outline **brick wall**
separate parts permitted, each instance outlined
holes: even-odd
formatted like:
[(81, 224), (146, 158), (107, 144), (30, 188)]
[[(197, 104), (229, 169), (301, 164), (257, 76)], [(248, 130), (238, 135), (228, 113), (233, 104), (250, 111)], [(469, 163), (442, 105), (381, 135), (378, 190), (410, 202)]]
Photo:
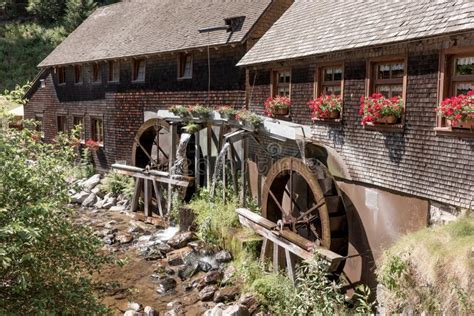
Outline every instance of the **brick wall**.
[[(474, 208), (474, 139), (436, 135), (433, 129), (436, 125), (436, 116), (434, 110), (437, 100), (438, 69), (440, 46), (432, 43), (422, 45), (421, 42), (378, 49), (365, 50), (323, 57), (321, 61), (344, 60), (344, 102), (343, 119), (341, 123), (318, 122), (313, 124), (310, 119), (310, 112), (306, 104), (313, 96), (313, 74), (319, 62), (315, 58), (286, 64), (292, 68), (292, 120), (298, 123), (312, 125), (312, 138), (336, 149), (348, 166), (353, 180), (378, 187), (466, 208)], [(366, 60), (370, 57), (397, 54), (408, 54), (408, 76), (405, 129), (399, 132), (384, 132), (364, 129), (360, 124), (359, 107), (359, 97), (365, 94)], [(267, 66), (256, 72), (255, 86), (249, 88), (253, 93), (248, 107), (257, 112), (263, 113), (263, 102), (270, 94), (270, 66)], [(254, 72), (250, 72), (250, 83), (254, 78)]]

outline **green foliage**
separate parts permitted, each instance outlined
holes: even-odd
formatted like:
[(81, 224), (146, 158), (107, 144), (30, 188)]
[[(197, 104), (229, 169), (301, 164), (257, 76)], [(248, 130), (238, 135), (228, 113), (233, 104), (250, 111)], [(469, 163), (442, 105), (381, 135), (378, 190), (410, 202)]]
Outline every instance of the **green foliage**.
[(24, 83), (32, 80), (38, 72), (36, 67), (65, 37), (65, 33), (64, 28), (57, 26), (50, 26), (46, 27), (34, 22), (18, 23), (12, 23), (0, 24), (0, 56), (3, 56), (0, 60), (0, 92), (6, 89), (12, 90), (18, 85), (21, 87)]
[(62, 17), (64, 13), (65, 7), (65, 0), (29, 0), (28, 3), (27, 11), (43, 22), (52, 22), (59, 21)]
[(356, 304), (355, 308), (355, 312), (358, 314), (365, 315), (372, 314), (376, 303), (375, 301), (372, 302), (370, 298), (371, 296), (371, 291), (369, 287), (365, 285), (359, 285), (356, 289), (353, 299), (354, 299)]
[(78, 26), (97, 8), (96, 2), (92, 0), (68, 0), (66, 4), (66, 13), (64, 19), (64, 23), (65, 27), (68, 32), (72, 32)]
[(198, 228), (197, 234), (202, 239), (211, 243), (218, 243), (229, 229), (238, 227), (239, 223), (237, 215), (235, 211), (238, 206), (238, 198), (228, 190), (226, 199), (224, 199), (222, 189), (216, 189), (215, 197), (212, 197), (209, 190), (204, 188), (196, 195), (188, 206), (192, 209), (196, 216), (196, 221)]
[(69, 219), (71, 211), (65, 207), (69, 200), (66, 178), (74, 157), (71, 143), (65, 136), (60, 136), (55, 144), (44, 144), (38, 140), (36, 132), (26, 128), (22, 131), (3, 129), (0, 134), (0, 213), (0, 284), (2, 284), (0, 294), (0, 315), (53, 314), (104, 314), (106, 310), (93, 293), (93, 285), (90, 275), (109, 259), (99, 254), (101, 242), (92, 235), (92, 231), (86, 227), (73, 225)]
[(379, 281), (386, 289), (384, 296), (386, 300), (385, 305), (388, 311), (395, 312), (402, 312), (406, 307), (416, 313), (464, 313), (474, 308), (474, 297), (469, 294), (474, 292), (473, 284), (470, 280), (474, 274), (474, 264), (472, 260), (472, 245), (474, 245), (474, 216), (470, 215), (446, 225), (432, 228), (427, 228), (406, 236), (385, 252), (382, 263), (377, 272)]
[(27, 91), (31, 86), (30, 82), (27, 82), (27, 83), (21, 86), (20, 85), (16, 85), (14, 90), (11, 91), (7, 90), (4, 91), (4, 95), (6, 100), (14, 104), (21, 105), (19, 104), (23, 105), (27, 103), (27, 101), (24, 97), (24, 96)]
[(128, 176), (117, 173), (118, 172), (110, 171), (105, 177), (101, 186), (102, 191), (109, 193), (111, 193), (115, 196), (122, 194), (129, 199), (132, 197), (134, 189), (134, 183), (133, 178)]
[(192, 123), (188, 123), (184, 128), (185, 131), (190, 134), (193, 134), (201, 130), (201, 126), (198, 124)]
[(290, 299), (294, 294), (295, 289), (291, 281), (286, 277), (280, 274), (272, 273), (268, 274), (265, 274), (253, 282), (251, 288), (255, 294), (258, 301), (265, 309), (276, 315), (288, 315), (288, 313), (291, 309), (291, 301)]
[(210, 116), (212, 112), (212, 109), (206, 106), (198, 104), (195, 105), (189, 108), (189, 111), (193, 117), (197, 117), (206, 118)]
[(182, 118), (189, 117), (189, 108), (181, 105), (174, 105), (169, 108), (169, 111), (173, 114)]

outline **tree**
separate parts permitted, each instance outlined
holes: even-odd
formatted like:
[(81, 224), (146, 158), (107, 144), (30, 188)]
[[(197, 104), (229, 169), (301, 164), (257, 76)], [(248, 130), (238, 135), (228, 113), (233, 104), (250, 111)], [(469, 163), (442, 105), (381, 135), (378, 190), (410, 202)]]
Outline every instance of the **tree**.
[(27, 11), (32, 14), (40, 20), (46, 22), (54, 22), (59, 21), (62, 17), (64, 13), (65, 7), (65, 0), (29, 0), (28, 3)]
[(91, 0), (68, 0), (66, 6), (66, 12), (64, 20), (65, 27), (67, 31), (71, 32), (85, 20), (97, 7), (96, 1)]
[[(20, 131), (0, 127), (0, 205), (0, 315), (73, 314), (85, 315), (94, 314), (103, 314), (106, 309), (93, 294), (94, 285), (90, 275), (109, 259), (99, 254), (101, 242), (93, 236), (90, 229), (73, 224), (70, 219), (71, 211), (65, 206), (68, 201), (68, 184), (66, 180), (73, 159), (73, 150), (67, 137), (59, 136), (55, 144), (45, 144), (40, 141), (39, 134), (33, 130), (27, 129)], [(0, 120), (5, 117), (0, 110)]]

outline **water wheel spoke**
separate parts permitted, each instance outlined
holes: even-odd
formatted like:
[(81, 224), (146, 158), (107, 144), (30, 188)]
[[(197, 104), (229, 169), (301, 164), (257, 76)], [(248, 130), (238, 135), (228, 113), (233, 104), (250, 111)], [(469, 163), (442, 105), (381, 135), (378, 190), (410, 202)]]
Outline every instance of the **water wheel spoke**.
[(309, 224), (309, 227), (311, 231), (319, 242), (322, 239), (320, 238), (315, 226), (313, 225), (315, 224)]
[(314, 206), (312, 207), (307, 211), (306, 211), (300, 215), (297, 219), (298, 220), (299, 220), (305, 217), (321, 207), (326, 203), (324, 199), (321, 200), (323, 201), (321, 201)]
[(269, 195), (270, 195), (277, 206), (282, 214), (282, 215), (286, 213), (285, 212), (281, 204), (275, 196), (274, 194), (270, 189), (269, 191)]
[(150, 154), (140, 142), (138, 139), (135, 140), (136, 142), (143, 152), (148, 158), (153, 165), (157, 165), (157, 161), (155, 159), (154, 160)]
[(294, 205), (295, 207), (296, 205), (296, 209), (297, 208), (299, 212), (302, 212), (302, 209), (301, 208), (297, 203), (290, 192), (289, 192), (287, 188), (284, 189), (284, 190), (286, 194), (290, 197), (292, 203), (291, 208), (292, 210)]

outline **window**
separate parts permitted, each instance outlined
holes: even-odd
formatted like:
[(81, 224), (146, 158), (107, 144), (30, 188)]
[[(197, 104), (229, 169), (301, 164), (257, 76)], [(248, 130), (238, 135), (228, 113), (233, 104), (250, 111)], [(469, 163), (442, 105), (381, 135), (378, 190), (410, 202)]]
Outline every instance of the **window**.
[(57, 69), (56, 67), (58, 82), (58, 84), (65, 84), (66, 82), (66, 68), (64, 67), (58, 67)]
[(455, 96), (463, 94), (467, 94), (469, 91), (474, 90), (474, 52), (472, 55), (460, 56), (453, 56), (453, 67), (450, 85), (450, 96)]
[(318, 97), (322, 95), (332, 95), (341, 96), (343, 92), (343, 65), (333, 65), (329, 66), (324, 66), (319, 68), (316, 75), (316, 91), (315, 96)]
[(92, 83), (101, 83), (102, 79), (101, 68), (99, 64), (96, 63), (92, 65), (91, 79)]
[(104, 140), (103, 133), (103, 123), (102, 119), (98, 118), (91, 118), (91, 139), (101, 144), (103, 144), (103, 138)]
[[(440, 56), (440, 65), (438, 99), (438, 104), (447, 98), (460, 95), (465, 94), (474, 89), (474, 47), (454, 47), (443, 50)], [(451, 134), (470, 138), (474, 137), (474, 129), (472, 121), (460, 122), (456, 126), (452, 126), (451, 122), (446, 118), (438, 116), (436, 129), (437, 133), (448, 132), (447, 136)]]
[(191, 54), (184, 53), (180, 53), (178, 59), (178, 79), (191, 79), (192, 77), (192, 65), (193, 61), (192, 56)]
[(75, 65), (74, 68), (74, 83), (77, 84), (82, 84), (83, 81), (82, 66), (78, 65)]
[(82, 142), (85, 138), (84, 134), (84, 120), (82, 116), (74, 116), (73, 119), (73, 127), (76, 128), (79, 126), (81, 126), (81, 128), (79, 136), (79, 137)]
[(273, 74), (273, 96), (283, 96), (290, 97), (291, 72), (290, 70), (287, 70), (283, 71), (274, 71)]
[(57, 131), (58, 133), (62, 132), (66, 132), (67, 129), (66, 124), (66, 116), (60, 115), (62, 116), (57, 116)]
[(145, 81), (145, 71), (146, 63), (145, 59), (134, 59), (132, 65), (133, 69), (132, 70), (132, 80), (140, 82)]
[(385, 96), (389, 98), (399, 96), (403, 98), (404, 96), (405, 61), (401, 60), (399, 61), (395, 61), (374, 63), (372, 69), (373, 72), (372, 75), (373, 80), (372, 81), (371, 93), (380, 93)]
[(111, 82), (119, 82), (120, 78), (120, 63), (115, 61), (109, 61), (108, 64), (108, 81)]

